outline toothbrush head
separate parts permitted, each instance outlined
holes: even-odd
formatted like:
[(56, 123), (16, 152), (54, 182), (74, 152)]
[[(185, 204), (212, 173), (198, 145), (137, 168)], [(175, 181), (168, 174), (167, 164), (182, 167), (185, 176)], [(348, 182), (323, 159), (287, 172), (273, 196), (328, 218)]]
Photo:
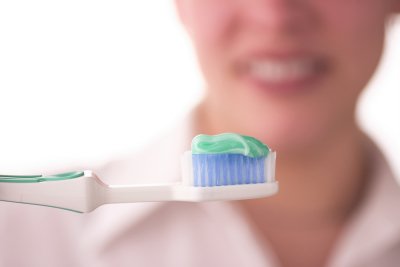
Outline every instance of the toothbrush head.
[(187, 151), (184, 155), (182, 161), (182, 184), (191, 187), (194, 201), (221, 200), (235, 200), (265, 197), (274, 194), (278, 191), (278, 184), (275, 180), (275, 169), (276, 153), (254, 138), (231, 133), (227, 133), (213, 136), (203, 135), (196, 136), (192, 142), (192, 151)]

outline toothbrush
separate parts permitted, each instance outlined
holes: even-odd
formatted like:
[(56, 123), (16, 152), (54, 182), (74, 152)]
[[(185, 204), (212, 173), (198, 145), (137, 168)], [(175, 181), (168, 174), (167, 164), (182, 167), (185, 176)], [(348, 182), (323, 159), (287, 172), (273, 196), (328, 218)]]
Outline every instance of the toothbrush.
[(275, 180), (275, 165), (276, 153), (271, 151), (256, 168), (263, 173), (240, 171), (242, 177), (238, 177), (237, 173), (234, 179), (232, 169), (228, 175), (231, 179), (220, 179), (211, 177), (211, 172), (215, 172), (217, 165), (221, 165), (221, 173), (233, 167), (220, 162), (215, 163), (213, 169), (211, 165), (204, 165), (203, 171), (199, 171), (199, 167), (194, 161), (194, 154), (186, 152), (182, 159), (182, 177), (181, 182), (162, 184), (107, 185), (91, 170), (64, 173), (53, 175), (0, 175), (0, 201), (38, 205), (63, 209), (83, 213), (92, 211), (101, 205), (119, 203), (178, 201), (196, 202), (224, 200), (239, 200), (265, 197), (275, 194), (278, 190), (278, 184)]

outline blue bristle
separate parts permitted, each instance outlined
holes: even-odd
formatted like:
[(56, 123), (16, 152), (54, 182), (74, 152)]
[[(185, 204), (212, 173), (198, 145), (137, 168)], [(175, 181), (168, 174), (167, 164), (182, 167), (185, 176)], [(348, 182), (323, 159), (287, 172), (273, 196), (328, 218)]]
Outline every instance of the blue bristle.
[[(239, 184), (243, 184), (243, 175), (244, 177), (243, 170), (244, 165), (243, 158), (244, 157), (237, 157), (237, 162), (236, 160), (237, 164), (236, 166), (237, 168), (237, 174), (236, 176), (238, 180), (237, 179), (238, 183)], [(235, 155), (238, 156), (240, 155)]]
[[(256, 167), (255, 163), (257, 162), (255, 161), (253, 162), (252, 162), (254, 166), (253, 166), (250, 168), (246, 167), (248, 168), (243, 168), (243, 170), (245, 174), (243, 177), (244, 178), (243, 181), (244, 184), (250, 184), (251, 178), (252, 178), (251, 175), (251, 169), (252, 171), (253, 167)], [(251, 162), (250, 162), (248, 157), (244, 158), (245, 167), (246, 166), (247, 166), (251, 164)]]
[(196, 186), (196, 187), (200, 185), (198, 178), (199, 176), (199, 164), (198, 160), (192, 160), (193, 172), (194, 181), (193, 182), (194, 186)]
[(256, 157), (258, 158), (249, 157), (239, 154), (192, 154), (193, 168), (194, 186), (202, 186), (200, 187), (214, 186), (259, 183), (265, 183), (265, 178), (264, 171), (265, 167), (264, 165), (265, 157)]
[[(221, 174), (223, 177), (223, 185), (228, 185), (229, 183), (229, 179), (228, 181), (229, 175), (229, 168), (221, 168)], [(227, 163), (228, 165), (229, 158), (228, 160), (228, 155), (226, 154), (222, 154), (222, 160), (221, 158), (222, 162), (222, 166), (226, 165)]]

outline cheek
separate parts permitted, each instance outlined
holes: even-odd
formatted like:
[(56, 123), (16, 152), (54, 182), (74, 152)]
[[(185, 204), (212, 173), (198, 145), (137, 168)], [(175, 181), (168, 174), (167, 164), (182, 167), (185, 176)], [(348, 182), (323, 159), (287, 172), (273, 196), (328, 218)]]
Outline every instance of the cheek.
[(352, 33), (356, 35), (351, 36), (358, 38), (366, 33), (365, 31), (373, 31), (385, 24), (385, 17), (387, 17), (390, 12), (391, 7), (389, 1), (383, 0), (366, 0), (362, 1), (356, 0), (334, 0), (318, 1), (310, 0), (313, 1), (315, 6), (318, 10), (322, 25), (330, 28), (333, 30), (340, 31), (344, 33)]
[(230, 5), (226, 5), (224, 0), (203, 0), (193, 7), (192, 10), (189, 27), (191, 28), (190, 32), (195, 41), (196, 44), (200, 44), (203, 46), (207, 46), (211, 47), (214, 45), (218, 45), (221, 41), (227, 34), (231, 25), (232, 18), (234, 14), (234, 8)]
[(189, 23), (189, 32), (195, 46), (198, 60), (202, 71), (209, 86), (215, 88), (224, 88), (231, 72), (229, 55), (232, 43), (231, 36), (235, 26), (235, 19), (237, 12), (236, 5), (232, 3), (232, 0), (203, 0), (199, 1), (195, 1), (195, 6), (193, 6)]
[(388, 11), (387, 1), (379, 0), (365, 0), (361, 3), (360, 1), (352, 0), (344, 1), (340, 6), (339, 1), (333, 3), (334, 0), (327, 0), (318, 2), (322, 18), (323, 16), (322, 26), (324, 30), (320, 39), (324, 40), (323, 46), (325, 46), (332, 60), (332, 76), (327, 82), (327, 91), (324, 102), (328, 103), (325, 107), (330, 109), (330, 113), (340, 115), (352, 113), (357, 101), (359, 95), (370, 79), (378, 64), (382, 52), (385, 32), (385, 21)]
[[(374, 70), (379, 60), (382, 50), (385, 32), (385, 21), (389, 11), (388, 1), (378, 0), (365, 0), (361, 2), (356, 0), (343, 1), (342, 5), (338, 4), (339, 1), (332, 3), (333, 0), (320, 1), (321, 8), (324, 12), (325, 23), (327, 28), (325, 38), (334, 55), (338, 60), (342, 69), (346, 71), (349, 79), (355, 82), (365, 83)], [(325, 7), (322, 5), (329, 5), (331, 8)]]

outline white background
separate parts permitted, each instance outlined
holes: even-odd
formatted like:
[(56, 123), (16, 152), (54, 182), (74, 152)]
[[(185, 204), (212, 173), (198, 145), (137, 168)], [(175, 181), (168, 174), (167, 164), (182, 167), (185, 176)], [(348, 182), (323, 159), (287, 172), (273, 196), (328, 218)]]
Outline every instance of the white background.
[[(61, 1), (40, 0), (30, 1), (13, 0), (0, 2), (0, 173), (25, 173), (33, 170), (67, 168), (71, 166), (93, 166), (123, 153), (138, 149), (179, 120), (201, 97), (202, 80), (198, 72), (190, 43), (177, 20), (170, 0), (120, 1), (79, 0)], [(383, 148), (396, 172), (400, 173), (400, 23), (396, 23), (390, 30), (386, 54), (378, 73), (363, 97), (359, 112), (362, 124)]]

